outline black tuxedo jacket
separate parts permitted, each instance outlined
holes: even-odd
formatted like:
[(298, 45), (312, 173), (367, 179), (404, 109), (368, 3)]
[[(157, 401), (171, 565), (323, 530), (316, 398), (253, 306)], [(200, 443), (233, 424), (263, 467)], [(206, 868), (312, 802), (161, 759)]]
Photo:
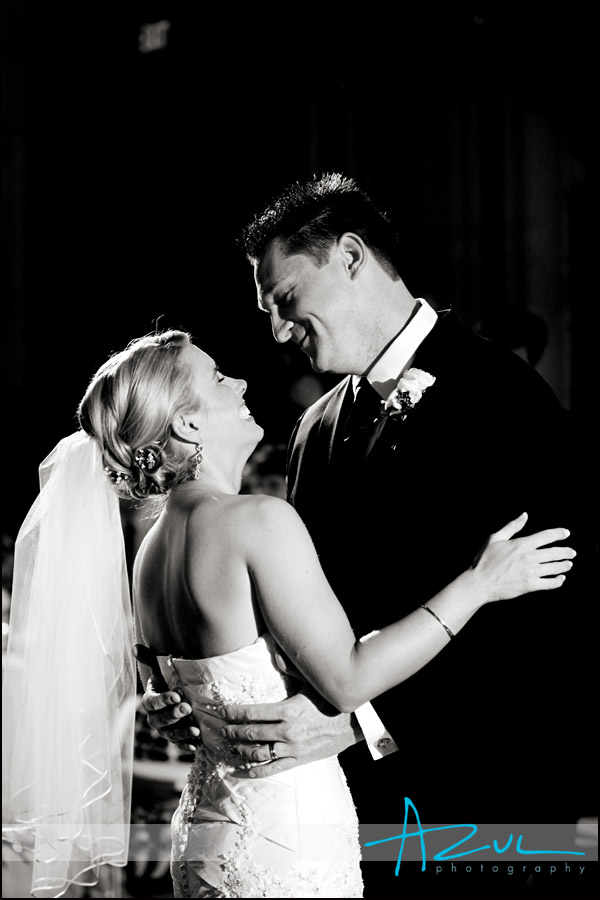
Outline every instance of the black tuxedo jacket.
[[(530, 517), (523, 534), (559, 525), (576, 530), (571, 512), (565, 413), (547, 384), (534, 369), (514, 354), (466, 331), (451, 312), (446, 312), (419, 348), (414, 364), (437, 378), (405, 420), (390, 417), (368, 458), (351, 472), (340, 469), (339, 440), (352, 396), (349, 376), (308, 410), (298, 422), (290, 444), (288, 475), (289, 498), (311, 532), (325, 572), (359, 637), (413, 611), (469, 566), (488, 535), (525, 510)], [(374, 701), (374, 706), (401, 749), (380, 761), (372, 761), (363, 743), (343, 753), (342, 759), (362, 822), (401, 822), (405, 795), (415, 803), (423, 822), (571, 822), (590, 809), (587, 768), (581, 755), (582, 727), (590, 715), (576, 668), (588, 597), (565, 587), (487, 606), (478, 612), (457, 637), (422, 671)]]

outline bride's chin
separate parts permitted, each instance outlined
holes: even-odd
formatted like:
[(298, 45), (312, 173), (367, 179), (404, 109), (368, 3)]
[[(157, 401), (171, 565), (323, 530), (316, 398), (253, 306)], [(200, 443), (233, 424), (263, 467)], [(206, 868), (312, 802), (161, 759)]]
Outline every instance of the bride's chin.
[(255, 423), (256, 426), (253, 430), (252, 436), (249, 434), (245, 443), (244, 451), (248, 460), (258, 445), (262, 440), (264, 436), (264, 429)]
[(264, 429), (252, 418), (245, 421), (252, 426), (252, 432), (253, 436), (257, 441), (261, 440), (264, 435)]

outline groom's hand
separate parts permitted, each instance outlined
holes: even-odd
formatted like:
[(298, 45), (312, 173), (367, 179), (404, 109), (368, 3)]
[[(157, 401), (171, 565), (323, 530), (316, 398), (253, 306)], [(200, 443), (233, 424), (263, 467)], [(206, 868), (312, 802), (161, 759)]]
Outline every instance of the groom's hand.
[(162, 676), (154, 654), (142, 644), (135, 644), (134, 651), (142, 681), (147, 677), (145, 693), (142, 698), (142, 706), (146, 714), (148, 725), (155, 730), (164, 738), (186, 750), (195, 750), (195, 744), (200, 734), (199, 729), (191, 715), (192, 710), (189, 704), (183, 701), (177, 691), (170, 691)]
[[(220, 715), (225, 719), (222, 730), (223, 736), (229, 738), (231, 750), (243, 760), (243, 765), (233, 773), (239, 777), (260, 778), (277, 774), (293, 767), (333, 756), (361, 740), (363, 735), (353, 715), (338, 712), (310, 688), (305, 688), (301, 692), (278, 703), (224, 706)], [(247, 765), (256, 762), (264, 763), (258, 766)]]
[(145, 693), (142, 698), (142, 705), (146, 715), (148, 725), (159, 733), (162, 737), (186, 750), (193, 751), (199, 738), (200, 731), (191, 715), (192, 710), (189, 704), (181, 701), (180, 695), (175, 691), (168, 691), (164, 682), (153, 674), (148, 680)]

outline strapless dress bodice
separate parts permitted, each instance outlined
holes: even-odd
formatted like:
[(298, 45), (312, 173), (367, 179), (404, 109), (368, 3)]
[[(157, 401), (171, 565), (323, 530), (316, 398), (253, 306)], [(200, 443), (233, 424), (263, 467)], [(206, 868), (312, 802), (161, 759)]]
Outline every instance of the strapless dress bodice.
[[(214, 707), (229, 703), (246, 703), (275, 702), (288, 696), (293, 688), (291, 670), (269, 634), (263, 634), (251, 644), (221, 655), (202, 659), (188, 659), (166, 656), (158, 656), (161, 671), (171, 689), (179, 685), (185, 688), (188, 701), (200, 712), (210, 713)], [(297, 690), (300, 682), (294, 678)]]
[(277, 702), (285, 699), (298, 691), (303, 683), (299, 676), (294, 677), (269, 633), (262, 635), (251, 644), (221, 655), (202, 659), (188, 659), (160, 655), (158, 659), (162, 674), (171, 690), (176, 690), (192, 706), (192, 714), (200, 728), (202, 743), (214, 762), (220, 764), (232, 762), (239, 766), (239, 758), (233, 759), (227, 742), (223, 740), (220, 731), (224, 723), (217, 713), (218, 708), (228, 704), (249, 704)]
[[(281, 702), (299, 691), (305, 682), (291, 667), (269, 634), (263, 634), (253, 643), (222, 655), (197, 660), (165, 656), (157, 657), (169, 689), (176, 690), (190, 704), (201, 735), (186, 786), (172, 822), (173, 853), (171, 866), (175, 897), (362, 897), (357, 816), (344, 775), (336, 756), (258, 778), (249, 778), (246, 770), (240, 778), (240, 757), (234, 754), (228, 740), (220, 733), (225, 721), (216, 712), (223, 705)], [(266, 765), (252, 762), (251, 767)]]

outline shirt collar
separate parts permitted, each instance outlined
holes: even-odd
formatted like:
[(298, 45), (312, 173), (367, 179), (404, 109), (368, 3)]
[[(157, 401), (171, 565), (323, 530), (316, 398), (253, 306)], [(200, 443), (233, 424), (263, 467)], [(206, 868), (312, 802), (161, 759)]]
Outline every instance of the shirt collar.
[[(373, 366), (367, 375), (367, 379), (383, 399), (387, 398), (401, 377), (412, 361), (418, 348), (436, 324), (437, 314), (433, 308), (423, 298), (419, 298), (415, 301), (420, 304), (416, 312), (405, 327), (400, 332)], [(361, 376), (353, 376), (353, 386), (355, 393)]]

